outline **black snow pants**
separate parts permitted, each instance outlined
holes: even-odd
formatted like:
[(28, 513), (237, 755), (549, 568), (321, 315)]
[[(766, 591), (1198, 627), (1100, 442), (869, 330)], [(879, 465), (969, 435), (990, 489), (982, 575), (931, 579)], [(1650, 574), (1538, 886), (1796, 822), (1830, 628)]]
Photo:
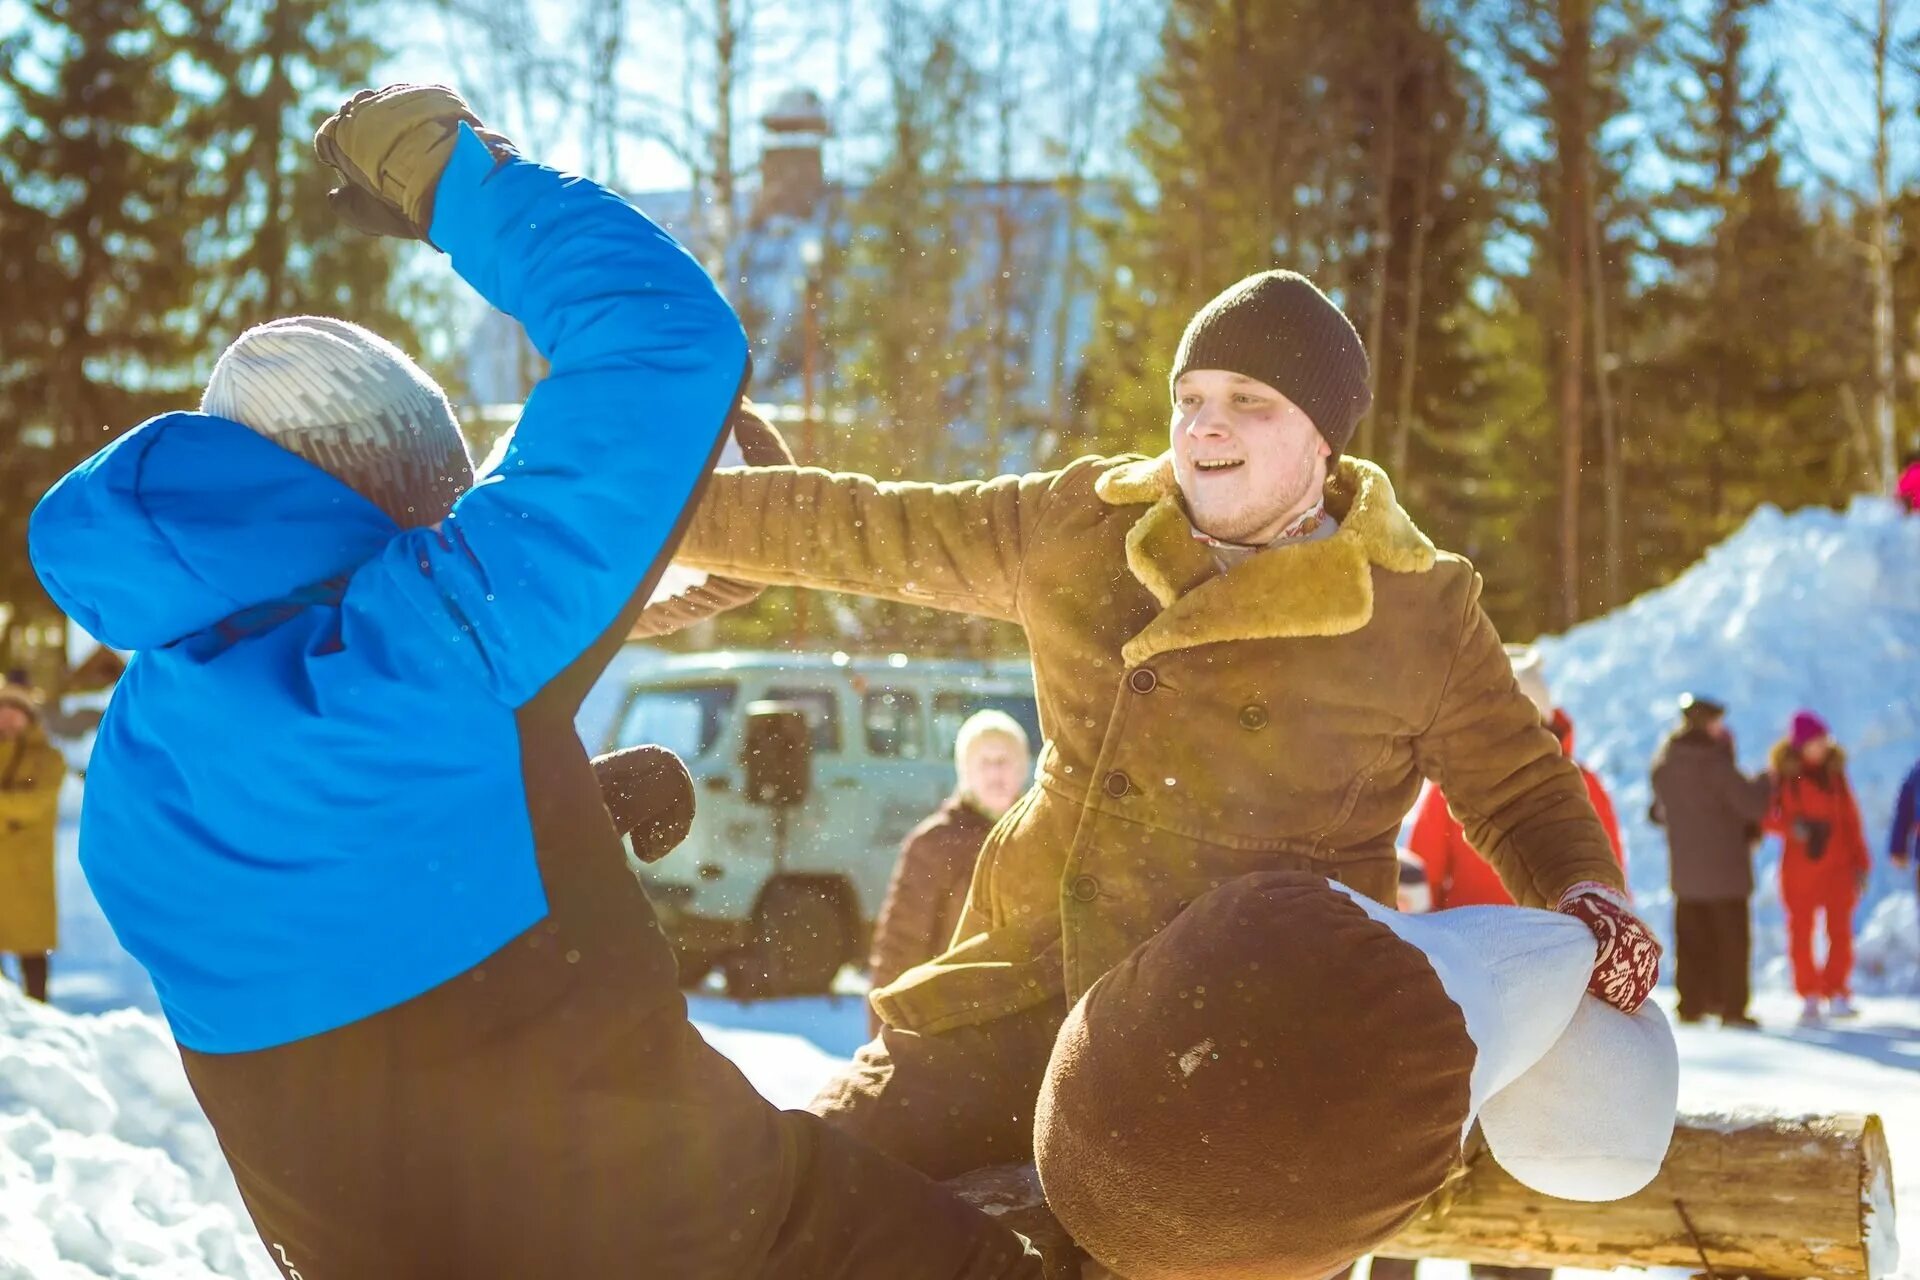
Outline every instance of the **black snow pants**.
[(1713, 1014), (1729, 1020), (1746, 1018), (1750, 994), (1750, 908), (1746, 898), (1715, 900), (1682, 900), (1675, 903), (1675, 974), (1678, 997), (1678, 1016), (1686, 1021)]

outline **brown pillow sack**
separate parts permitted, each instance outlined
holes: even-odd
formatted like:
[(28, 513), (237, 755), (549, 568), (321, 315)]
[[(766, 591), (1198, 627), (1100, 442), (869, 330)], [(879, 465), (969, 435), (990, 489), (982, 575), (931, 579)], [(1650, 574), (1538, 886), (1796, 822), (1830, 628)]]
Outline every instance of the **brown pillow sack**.
[(1463, 1018), (1425, 957), (1320, 877), (1300, 871), (1250, 874), (1201, 896), (1162, 932), (1094, 984), (1072, 1010), (1056, 1042), (1036, 1112), (1036, 1158), (1044, 1192), (1061, 1223), (1090, 1255), (1128, 1280), (1319, 1280), (1396, 1234), (1446, 1178), (1460, 1156), (1475, 1051)]

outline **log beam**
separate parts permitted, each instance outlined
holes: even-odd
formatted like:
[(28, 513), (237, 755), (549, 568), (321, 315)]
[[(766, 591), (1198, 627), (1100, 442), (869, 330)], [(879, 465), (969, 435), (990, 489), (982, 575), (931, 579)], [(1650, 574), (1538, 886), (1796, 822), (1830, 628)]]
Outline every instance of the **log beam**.
[[(1834, 1280), (1881, 1280), (1897, 1263), (1890, 1155), (1878, 1116), (1787, 1116), (1747, 1114), (1683, 1118), (1658, 1178), (1640, 1193), (1622, 1201), (1594, 1204), (1558, 1200), (1527, 1190), (1500, 1169), (1483, 1149), (1471, 1158), (1465, 1175), (1450, 1185), (1381, 1254), (1409, 1258), (1449, 1258), (1479, 1263), (1547, 1267), (1686, 1267), (1727, 1280), (1791, 1280), (1812, 1275)], [(962, 1195), (1028, 1236), (1055, 1260), (1055, 1275), (1072, 1275), (1061, 1259), (1074, 1252), (1046, 1207), (1031, 1165), (978, 1171), (952, 1183)]]

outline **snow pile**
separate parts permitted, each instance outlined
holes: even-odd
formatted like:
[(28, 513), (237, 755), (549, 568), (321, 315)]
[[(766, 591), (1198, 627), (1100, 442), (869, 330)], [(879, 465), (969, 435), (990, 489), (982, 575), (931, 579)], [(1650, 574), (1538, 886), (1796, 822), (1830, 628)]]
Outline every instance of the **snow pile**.
[(199, 1111), (170, 1038), (157, 1018), (131, 1010), (95, 1017), (76, 1017), (32, 1003), (8, 984), (0, 984), (0, 1280), (213, 1280), (216, 1276), (248, 1280), (275, 1276), (254, 1234), (212, 1131)]
[[(1665, 837), (1645, 818), (1651, 799), (1648, 772), (1654, 753), (1677, 722), (1676, 700), (1683, 691), (1707, 694), (1726, 704), (1742, 768), (1759, 771), (1796, 710), (1810, 708), (1827, 720), (1850, 758), (1849, 771), (1876, 864), (1862, 920), (1859, 975), (1864, 989), (1910, 989), (1920, 975), (1912, 872), (1896, 876), (1885, 862), (1885, 840), (1898, 785), (1920, 755), (1920, 519), (1904, 516), (1886, 500), (1860, 497), (1846, 514), (1814, 508), (1788, 515), (1764, 506), (1736, 533), (1669, 585), (1541, 646), (1554, 695), (1576, 720), (1579, 756), (1602, 776), (1620, 812), (1635, 895), (1657, 927), (1670, 926)], [(1784, 935), (1777, 895), (1777, 843), (1769, 839), (1760, 851), (1756, 949), (1766, 983), (1784, 982)]]

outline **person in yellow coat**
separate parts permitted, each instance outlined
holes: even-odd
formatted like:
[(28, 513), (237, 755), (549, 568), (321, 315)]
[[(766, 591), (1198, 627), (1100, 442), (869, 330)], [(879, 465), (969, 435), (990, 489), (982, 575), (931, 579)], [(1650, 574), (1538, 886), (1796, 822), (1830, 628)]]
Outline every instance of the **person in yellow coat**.
[(28, 687), (0, 685), (0, 951), (18, 956), (23, 985), (30, 998), (47, 1000), (49, 953), (58, 946), (54, 855), (59, 791), (66, 769), (64, 758), (48, 740), (41, 723), (38, 699)]

